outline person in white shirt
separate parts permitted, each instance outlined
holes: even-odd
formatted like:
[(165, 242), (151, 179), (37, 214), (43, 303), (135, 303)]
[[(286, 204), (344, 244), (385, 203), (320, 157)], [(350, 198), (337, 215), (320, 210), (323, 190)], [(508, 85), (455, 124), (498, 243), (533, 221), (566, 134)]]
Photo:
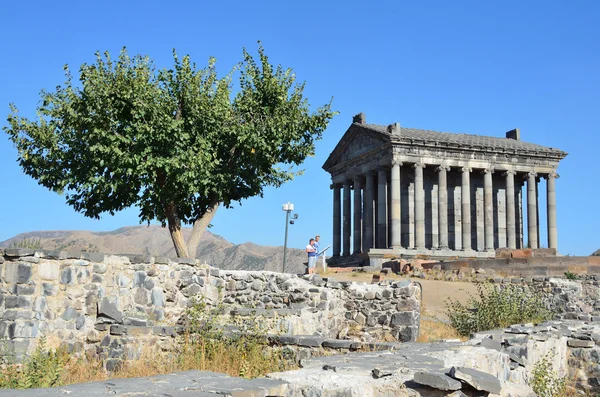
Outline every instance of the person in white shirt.
[(306, 251), (308, 256), (308, 274), (313, 274), (315, 269), (317, 256), (317, 251), (315, 247), (315, 239), (310, 238), (309, 243), (306, 247)]

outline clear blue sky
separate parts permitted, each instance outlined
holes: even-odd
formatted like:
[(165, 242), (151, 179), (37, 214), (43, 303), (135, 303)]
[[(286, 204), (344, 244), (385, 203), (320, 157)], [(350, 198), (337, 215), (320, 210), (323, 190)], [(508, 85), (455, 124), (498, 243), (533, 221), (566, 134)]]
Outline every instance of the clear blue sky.
[[(159, 67), (170, 67), (173, 47), (181, 54), (188, 54), (202, 66), (211, 55), (216, 57), (222, 74), (241, 59), (242, 46), (256, 52), (256, 41), (261, 39), (272, 62), (294, 69), (298, 78), (307, 82), (305, 93), (314, 107), (334, 98), (334, 108), (340, 112), (317, 145), (316, 156), (305, 161), (306, 174), (281, 188), (267, 190), (263, 199), (253, 198), (233, 210), (218, 209), (212, 231), (236, 243), (251, 242), (267, 245), (283, 245), (284, 219), (281, 204), (292, 201), (301, 217), (290, 229), (290, 246), (303, 247), (310, 235), (321, 234), (325, 245), (332, 241), (332, 199), (329, 175), (320, 168), (349, 125), (353, 114), (365, 112), (369, 123), (388, 124), (396, 121), (407, 127), (497, 136), (518, 126), (523, 140), (566, 150), (570, 155), (561, 163), (557, 184), (559, 247), (563, 254), (586, 255), (600, 247), (599, 223), (600, 179), (598, 175), (600, 107), (600, 3), (593, 1), (451, 1), (360, 1), (240, 1), (214, 2), (102, 1), (94, 2), (66, 1), (44, 2), (21, 1), (4, 3), (0, 17), (0, 111), (1, 125), (5, 125), (9, 102), (14, 102), (24, 115), (32, 116), (42, 88), (51, 89), (63, 81), (62, 66), (67, 62), (75, 71), (83, 62), (93, 62), (95, 50), (115, 52), (126, 45), (130, 53), (142, 53), (154, 58)], [(5, 134), (0, 131), (0, 241), (25, 231), (68, 229), (109, 230), (138, 223), (136, 208), (97, 221), (84, 218), (64, 203), (64, 198), (43, 188), (22, 173), (16, 162), (17, 153)], [(545, 245), (545, 229), (542, 217), (542, 241)]]

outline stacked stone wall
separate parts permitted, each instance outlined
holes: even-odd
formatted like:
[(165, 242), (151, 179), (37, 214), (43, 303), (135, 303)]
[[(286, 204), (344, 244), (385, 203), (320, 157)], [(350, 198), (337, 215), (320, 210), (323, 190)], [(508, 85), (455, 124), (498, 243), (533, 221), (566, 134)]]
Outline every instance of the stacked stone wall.
[(140, 257), (108, 256), (92, 253), (75, 254), (17, 249), (5, 249), (0, 255), (0, 341), (4, 356), (18, 360), (34, 349), (39, 338), (45, 336), (49, 346), (65, 345), (70, 351), (99, 353), (114, 364), (123, 357), (135, 357), (143, 346), (157, 345), (165, 350), (172, 347), (178, 334), (184, 331), (182, 320), (193, 299), (202, 300), (208, 307), (221, 309), (220, 322), (234, 325), (235, 319), (247, 316), (260, 320), (267, 333), (294, 335), (316, 335), (326, 338), (337, 338), (369, 341), (379, 337), (407, 341), (415, 340), (418, 334), (420, 299), (420, 287), (408, 280), (370, 285), (336, 281), (318, 276), (305, 276), (259, 271), (227, 271), (200, 264), (195, 260)]

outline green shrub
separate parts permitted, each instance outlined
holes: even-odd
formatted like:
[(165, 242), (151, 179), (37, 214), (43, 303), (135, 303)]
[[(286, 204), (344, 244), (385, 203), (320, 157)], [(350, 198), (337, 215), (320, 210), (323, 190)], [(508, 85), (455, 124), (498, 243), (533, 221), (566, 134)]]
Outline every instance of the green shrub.
[(540, 296), (532, 293), (512, 284), (502, 288), (489, 284), (478, 283), (477, 288), (477, 296), (470, 295), (466, 305), (450, 298), (446, 300), (447, 312), (452, 326), (463, 336), (468, 336), (475, 332), (501, 328), (514, 324), (531, 322), (536, 323), (551, 319), (553, 315), (552, 311), (547, 310)]
[(573, 273), (569, 271), (565, 271), (564, 274), (565, 278), (569, 280), (577, 280), (578, 277), (577, 274)]
[(566, 387), (566, 378), (564, 377), (560, 378), (556, 372), (552, 368), (551, 358), (556, 354), (552, 352), (542, 357), (534, 366), (533, 370), (528, 380), (529, 384), (538, 397), (561, 397), (565, 395)]
[(7, 365), (4, 369), (0, 369), (0, 388), (20, 389), (53, 387), (60, 385), (64, 367), (69, 360), (69, 355), (63, 349), (55, 350), (48, 350), (45, 346), (46, 340), (42, 337), (35, 351), (26, 359), (22, 365)]

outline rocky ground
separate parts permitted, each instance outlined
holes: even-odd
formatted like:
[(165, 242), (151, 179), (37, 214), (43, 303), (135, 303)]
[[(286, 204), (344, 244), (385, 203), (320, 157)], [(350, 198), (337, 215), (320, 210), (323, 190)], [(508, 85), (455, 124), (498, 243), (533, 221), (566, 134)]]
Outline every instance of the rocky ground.
[[(342, 355), (314, 357), (303, 360), (299, 370), (270, 374), (265, 378), (249, 380), (208, 372), (194, 371), (134, 379), (121, 379), (42, 390), (7, 391), (2, 395), (18, 397), (36, 396), (42, 393), (48, 397), (71, 395), (101, 396), (204, 397), (230, 396), (235, 397), (364, 397), (387, 396), (392, 397), (485, 396), (523, 397), (535, 396), (528, 382), (528, 376), (541, 357), (550, 357), (556, 376), (568, 375), (579, 389), (591, 391), (600, 379), (600, 365), (597, 358), (600, 351), (600, 323), (566, 320), (548, 322), (537, 326), (520, 325), (501, 330), (479, 333), (467, 342), (411, 343), (389, 343), (387, 351), (365, 352), (352, 352)], [(312, 350), (316, 351), (321, 347), (314, 345)]]

